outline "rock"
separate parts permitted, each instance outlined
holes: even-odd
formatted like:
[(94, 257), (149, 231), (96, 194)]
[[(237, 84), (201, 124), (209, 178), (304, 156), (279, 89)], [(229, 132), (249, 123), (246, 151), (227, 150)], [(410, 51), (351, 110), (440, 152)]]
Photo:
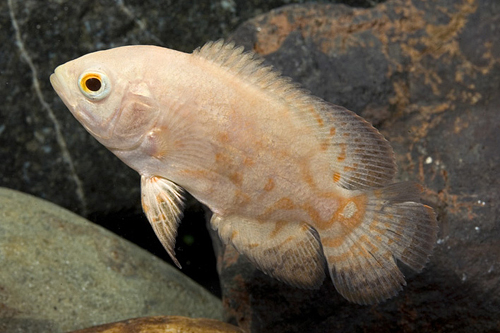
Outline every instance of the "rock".
[(169, 265), (131, 243), (58, 206), (16, 191), (0, 188), (0, 287), (0, 332), (63, 332), (135, 317), (158, 315), (175, 315), (221, 319), (221, 301)]
[(316, 95), (357, 112), (375, 124), (393, 145), (399, 167), (398, 180), (413, 180), (426, 185), (422, 200), (436, 209), (440, 226), (439, 239), (430, 262), (421, 274), (403, 268), (408, 284), (397, 297), (378, 305), (362, 306), (351, 304), (340, 297), (328, 279), (318, 291), (304, 291), (287, 286), (262, 274), (230, 247), (218, 250), (219, 264), (226, 319), (251, 332), (403, 331), (407, 332), (434, 331), (446, 332), (495, 331), (500, 329), (500, 266), (498, 256), (500, 252), (499, 188), (500, 144), (500, 7), (497, 0), (392, 0), (371, 9), (356, 9), (338, 5), (307, 4), (284, 7), (253, 19), (242, 25), (232, 36), (233, 41), (261, 54), (267, 62), (302, 84)]
[(157, 316), (153, 317), (137, 318), (119, 322), (102, 325), (72, 332), (73, 333), (117, 333), (140, 332), (171, 332), (194, 333), (243, 333), (243, 331), (237, 327), (217, 320), (202, 318), (191, 318), (176, 316)]

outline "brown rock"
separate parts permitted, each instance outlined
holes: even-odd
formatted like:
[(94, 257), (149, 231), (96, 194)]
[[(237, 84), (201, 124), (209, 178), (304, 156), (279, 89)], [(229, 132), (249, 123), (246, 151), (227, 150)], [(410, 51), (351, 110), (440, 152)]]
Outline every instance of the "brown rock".
[(355, 9), (344, 6), (311, 4), (284, 7), (248, 21), (231, 36), (234, 41), (263, 55), (267, 62), (302, 84), (316, 95), (357, 112), (375, 124), (392, 144), (396, 152), (399, 169), (398, 180), (413, 180), (426, 185), (423, 201), (436, 209), (440, 226), (439, 240), (430, 263), (422, 273), (417, 274), (402, 267), (409, 285), (398, 296), (384, 303), (368, 307), (350, 304), (337, 294), (331, 282), (327, 279), (319, 291), (305, 291), (289, 287), (262, 274), (231, 248), (219, 252), (219, 267), (227, 319), (252, 332), (408, 331), (500, 331), (500, 241), (499, 213), (500, 119), (500, 8), (497, 0), (392, 0), (371, 9)]
[(154, 317), (148, 317), (131, 319), (119, 322), (102, 325), (72, 332), (73, 333), (122, 333), (137, 332), (160, 333), (174, 332), (191, 333), (243, 333), (244, 331), (234, 326), (217, 320), (202, 318), (192, 318), (177, 316), (156, 316)]

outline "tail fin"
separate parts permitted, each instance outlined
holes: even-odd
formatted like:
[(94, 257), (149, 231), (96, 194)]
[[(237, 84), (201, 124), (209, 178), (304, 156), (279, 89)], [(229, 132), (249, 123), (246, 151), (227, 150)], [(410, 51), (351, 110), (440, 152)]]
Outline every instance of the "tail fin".
[(428, 260), (436, 241), (438, 227), (434, 212), (429, 206), (418, 203), (420, 188), (417, 184), (407, 182), (394, 184), (368, 192), (362, 201), (367, 203), (360, 221), (352, 221), (344, 223), (339, 229), (329, 231), (332, 233), (342, 230), (341, 234), (331, 235), (327, 229), (321, 234), (321, 238), (333, 237), (337, 241), (324, 242), (323, 247), (332, 280), (338, 292), (350, 301), (361, 304), (370, 304), (382, 301), (396, 295), (405, 283), (404, 277), (396, 264), (395, 258), (417, 271), (421, 271)]

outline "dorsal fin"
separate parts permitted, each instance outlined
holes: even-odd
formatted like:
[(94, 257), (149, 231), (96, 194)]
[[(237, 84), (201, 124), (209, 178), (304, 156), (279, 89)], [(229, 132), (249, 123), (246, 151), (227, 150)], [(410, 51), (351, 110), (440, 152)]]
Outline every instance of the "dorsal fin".
[(300, 91), (302, 99), (311, 97), (306, 92), (299, 89), (297, 84), (291, 83), (291, 79), (283, 76), (271, 66), (262, 65), (264, 60), (252, 52), (245, 52), (242, 46), (236, 47), (233, 42), (225, 43), (222, 39), (215, 42), (208, 42), (202, 47), (194, 50), (193, 55), (198, 56), (217, 64), (224, 68), (228, 71), (244, 79), (248, 82), (279, 95), (284, 98), (288, 98)]
[(328, 143), (328, 148), (332, 156), (333, 180), (342, 187), (350, 190), (372, 188), (385, 186), (392, 181), (397, 170), (394, 153), (390, 143), (369, 123), (355, 113), (337, 105), (324, 102), (317, 106), (317, 110), (324, 120), (325, 124), (321, 129)]
[(222, 39), (215, 42), (209, 42), (202, 47), (195, 50), (192, 54), (218, 65), (246, 82), (257, 86), (288, 104), (291, 109), (296, 110), (298, 116), (306, 125), (314, 128), (319, 141), (323, 143), (323, 149), (328, 150), (332, 158), (332, 181), (344, 188), (353, 190), (384, 186), (393, 179), (396, 169), (393, 150), (390, 145), (378, 131), (363, 119), (347, 109), (331, 104), (311, 95), (296, 84), (292, 83), (290, 78), (282, 76), (270, 66), (262, 66), (263, 60), (252, 52), (243, 52), (243, 47), (235, 47), (234, 43), (225, 43)]

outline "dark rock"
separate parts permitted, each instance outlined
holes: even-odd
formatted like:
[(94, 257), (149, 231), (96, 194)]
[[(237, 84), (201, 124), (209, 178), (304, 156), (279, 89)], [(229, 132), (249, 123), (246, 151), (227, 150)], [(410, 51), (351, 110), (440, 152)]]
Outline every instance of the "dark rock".
[(63, 332), (135, 317), (159, 315), (175, 315), (221, 319), (222, 308), (220, 300), (171, 266), (133, 244), (86, 220), (64, 209), (50, 203), (16, 191), (0, 188), (0, 332)]
[(440, 233), (433, 257), (424, 271), (418, 274), (403, 268), (409, 285), (396, 297), (379, 305), (363, 306), (350, 304), (339, 296), (328, 279), (318, 291), (306, 291), (289, 287), (262, 274), (231, 248), (219, 249), (219, 265), (226, 319), (252, 332), (417, 331), (459, 332), (500, 330), (500, 227), (499, 223), (500, 119), (500, 3), (494, 0), (393, 0), (372, 9), (355, 9), (343, 6), (311, 4), (284, 7), (248, 21), (231, 36), (234, 41), (261, 54), (268, 62), (324, 99), (344, 106), (373, 121), (394, 147), (399, 167), (398, 180), (413, 180), (427, 186), (422, 201), (433, 206), (438, 215)]

